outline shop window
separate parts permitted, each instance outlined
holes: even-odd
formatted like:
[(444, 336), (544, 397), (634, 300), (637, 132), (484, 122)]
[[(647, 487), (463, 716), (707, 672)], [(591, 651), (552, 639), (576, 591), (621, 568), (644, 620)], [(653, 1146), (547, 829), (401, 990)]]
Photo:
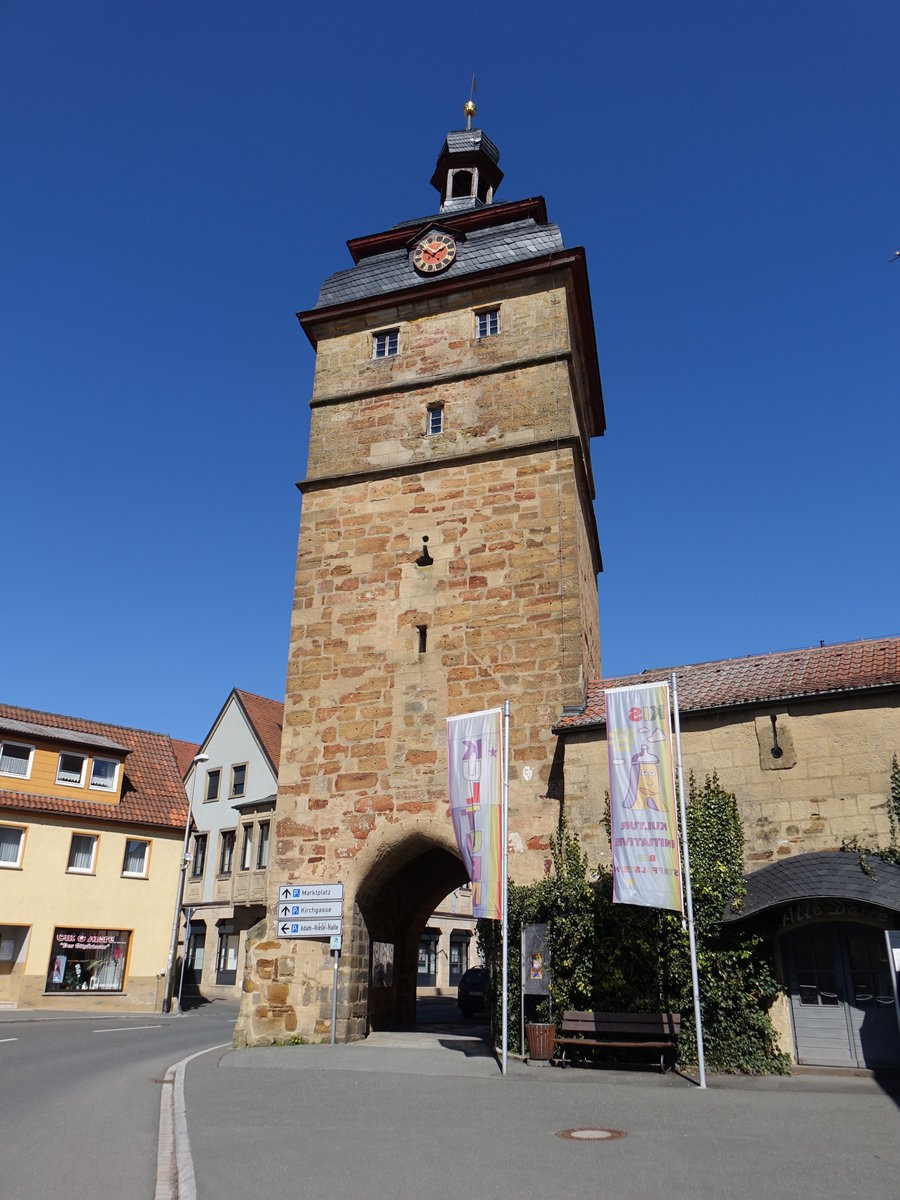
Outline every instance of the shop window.
[(0, 745), (0, 774), (13, 776), (26, 780), (30, 778), (34, 752), (34, 747), (9, 741), (3, 741)]
[(462, 976), (468, 968), (468, 955), (470, 938), (468, 934), (451, 934), (449, 953), (449, 986), (457, 986)]
[(237, 764), (232, 766), (231, 771), (231, 790), (230, 794), (231, 798), (240, 798), (244, 796), (246, 791), (247, 768), (247, 764)]
[(74, 753), (62, 752), (59, 757), (56, 780), (57, 783), (77, 787), (83, 787), (86, 761), (86, 756)]
[(233, 985), (236, 981), (239, 935), (230, 924), (220, 925), (217, 956), (216, 983), (222, 985)]
[(146, 878), (149, 864), (149, 842), (137, 839), (127, 839), (123, 865), (123, 875), (131, 877)]
[(73, 834), (71, 842), (67, 868), (67, 872), (91, 874), (94, 872), (95, 861), (98, 838), (94, 836)]
[(130, 933), (126, 931), (56, 928), (52, 944), (46, 984), (46, 992), (67, 992), (84, 991), (119, 992), (123, 990)]
[(228, 830), (221, 833), (221, 839), (219, 869), (219, 875), (230, 875), (232, 871), (235, 845), (235, 830)]
[(119, 764), (112, 760), (95, 758), (92, 763), (89, 787), (94, 790), (115, 791), (117, 783)]
[(25, 837), (25, 829), (16, 827), (4, 826), (0, 828), (0, 868), (17, 868), (21, 866)]
[(194, 835), (194, 850), (192, 860), (192, 878), (200, 878), (204, 875), (208, 835), (205, 833), (199, 833)]
[(267, 869), (268, 861), (269, 831), (269, 821), (259, 822), (256, 866), (257, 871)]
[(417, 987), (436, 987), (438, 936), (437, 932), (426, 931), (419, 944), (417, 979)]
[(250, 870), (252, 859), (253, 833), (252, 825), (244, 825), (242, 829), (242, 841), (240, 865), (241, 872)]
[(219, 793), (221, 770), (218, 768), (207, 771), (206, 789), (204, 802), (211, 802), (218, 799)]

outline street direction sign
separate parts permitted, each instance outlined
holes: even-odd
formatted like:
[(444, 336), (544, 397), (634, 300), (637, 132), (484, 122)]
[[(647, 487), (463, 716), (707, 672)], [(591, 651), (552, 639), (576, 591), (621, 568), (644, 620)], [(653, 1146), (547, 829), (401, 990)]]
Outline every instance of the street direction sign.
[(342, 918), (327, 918), (319, 920), (307, 920), (303, 919), (291, 920), (280, 920), (276, 921), (277, 936), (283, 938), (301, 938), (305, 937), (322, 938), (329, 938), (342, 932)]
[(287, 901), (299, 902), (312, 901), (335, 901), (343, 899), (344, 889), (343, 883), (322, 883), (308, 884), (283, 885), (279, 886), (278, 902)]
[(280, 920), (301, 918), (312, 919), (342, 917), (342, 901), (308, 902), (301, 903), (280, 901), (277, 908), (277, 915)]

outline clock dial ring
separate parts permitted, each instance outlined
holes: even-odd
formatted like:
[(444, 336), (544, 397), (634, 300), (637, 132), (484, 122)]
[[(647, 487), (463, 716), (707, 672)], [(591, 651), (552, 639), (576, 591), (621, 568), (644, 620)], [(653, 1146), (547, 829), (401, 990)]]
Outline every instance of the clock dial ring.
[(455, 259), (457, 249), (455, 239), (449, 234), (438, 232), (432, 232), (421, 239), (414, 249), (413, 254), (413, 265), (418, 272), (425, 275), (434, 274), (447, 269)]

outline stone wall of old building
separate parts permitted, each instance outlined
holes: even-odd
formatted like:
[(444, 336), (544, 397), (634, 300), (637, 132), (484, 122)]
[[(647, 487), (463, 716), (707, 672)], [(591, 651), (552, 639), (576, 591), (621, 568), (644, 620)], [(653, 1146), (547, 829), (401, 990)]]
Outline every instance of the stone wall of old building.
[[(846, 694), (840, 698), (783, 702), (752, 708), (682, 715), (682, 742), (685, 774), (692, 770), (700, 779), (715, 770), (723, 786), (736, 794), (743, 822), (747, 870), (802, 852), (838, 849), (843, 839), (857, 835), (865, 844), (885, 844), (890, 836), (887, 809), (892, 754), (900, 751), (900, 708), (896, 694)], [(603, 822), (608, 773), (605, 736), (600, 730), (567, 735), (565, 755), (565, 809), (572, 824), (579, 832), (592, 861), (609, 862), (609, 847)]]
[[(564, 704), (581, 703), (587, 676), (600, 670), (596, 578), (599, 565), (586, 434), (578, 422), (586, 400), (574, 394), (565, 277), (507, 283), (501, 295), (485, 287), (320, 326), (308, 470), (304, 490), (270, 882), (337, 880), (345, 884), (345, 931), (339, 976), (336, 1033), (340, 1040), (364, 1035), (376, 1004), (395, 1019), (414, 998), (418, 940), (428, 915), (445, 895), (464, 880), (447, 807), (446, 716), (511, 703), (509, 873), (519, 883), (538, 878), (549, 866), (549, 837), (557, 822), (562, 779), (551, 723)], [(323, 1037), (330, 1029), (331, 961), (322, 943), (292, 943), (274, 938), (274, 891), (267, 924), (249, 938), (238, 1042)], [(394, 942), (398, 957), (394, 994), (366, 995), (371, 942)], [(501, 334), (477, 340), (474, 311), (497, 303), (500, 308)], [(398, 356), (373, 360), (372, 332), (382, 328), (398, 329)], [(426, 412), (435, 403), (444, 407), (444, 432), (429, 437)], [(421, 562), (425, 536), (430, 563)]]

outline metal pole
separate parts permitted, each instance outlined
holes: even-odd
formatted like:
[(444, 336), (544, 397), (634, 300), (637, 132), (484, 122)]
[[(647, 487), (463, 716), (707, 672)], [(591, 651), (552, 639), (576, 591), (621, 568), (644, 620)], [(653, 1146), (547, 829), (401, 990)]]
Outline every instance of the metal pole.
[(196, 786), (197, 766), (201, 763), (209, 760), (208, 754), (198, 754), (193, 760), (193, 770), (191, 794), (187, 813), (179, 879), (166, 972), (162, 1010), (167, 1013), (171, 1011), (171, 995), (173, 983), (174, 965), (177, 945), (184, 885), (187, 866), (192, 811)]
[(335, 1033), (336, 1019), (336, 1011), (338, 976), (338, 963), (340, 951), (335, 948), (334, 955), (333, 986), (331, 1028), (331, 1033), (330, 1044), (334, 1046), (336, 1039)]
[(698, 1058), (698, 1065), (701, 1088), (707, 1088), (706, 1079), (699, 988), (690, 869), (689, 842), (687, 828), (685, 795), (683, 774), (681, 736), (676, 673), (672, 673), (673, 699), (681, 822), (682, 826), (683, 868), (688, 925)]
[(524, 987), (525, 977), (525, 950), (524, 923), (521, 928), (520, 939), (520, 1054), (524, 1060), (525, 1055), (525, 991)]
[(501, 829), (502, 833), (502, 929), (503, 951), (502, 1036), (502, 1075), (507, 1075), (508, 1037), (508, 844), (509, 759), (509, 738), (510, 704), (508, 698), (504, 703), (504, 737), (503, 796)]

